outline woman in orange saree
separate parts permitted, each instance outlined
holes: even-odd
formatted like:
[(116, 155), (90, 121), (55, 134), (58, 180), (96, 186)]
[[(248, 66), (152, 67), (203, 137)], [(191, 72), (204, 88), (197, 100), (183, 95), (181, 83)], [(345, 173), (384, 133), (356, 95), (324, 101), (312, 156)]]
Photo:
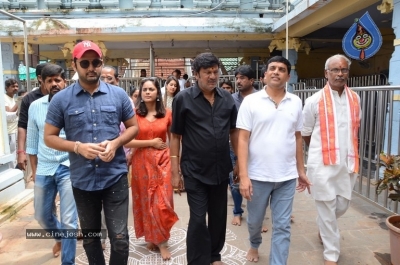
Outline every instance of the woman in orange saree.
[(164, 260), (169, 260), (171, 257), (167, 244), (170, 237), (170, 231), (172, 227), (178, 219), (173, 206), (173, 189), (171, 183), (171, 174), (170, 153), (167, 144), (167, 134), (169, 137), (172, 118), (170, 110), (166, 110), (163, 105), (160, 87), (158, 81), (154, 78), (146, 78), (141, 81), (136, 111), (139, 130), (137, 137), (125, 146), (135, 148), (132, 158), (132, 174), (131, 187), (133, 203), (133, 209), (135, 233), (137, 238), (144, 236), (148, 249), (153, 250), (159, 249)]

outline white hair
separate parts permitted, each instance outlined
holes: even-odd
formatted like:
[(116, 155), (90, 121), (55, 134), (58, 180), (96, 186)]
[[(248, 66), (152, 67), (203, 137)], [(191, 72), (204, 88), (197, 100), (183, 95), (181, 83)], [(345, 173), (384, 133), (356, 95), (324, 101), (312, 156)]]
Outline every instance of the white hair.
[(342, 59), (346, 60), (346, 61), (348, 65), (348, 67), (350, 70), (351, 60), (349, 59), (345, 56), (341, 54), (337, 54), (335, 55), (334, 55), (330, 57), (326, 60), (325, 66), (325, 70), (328, 70), (328, 66), (331, 60), (334, 59)]

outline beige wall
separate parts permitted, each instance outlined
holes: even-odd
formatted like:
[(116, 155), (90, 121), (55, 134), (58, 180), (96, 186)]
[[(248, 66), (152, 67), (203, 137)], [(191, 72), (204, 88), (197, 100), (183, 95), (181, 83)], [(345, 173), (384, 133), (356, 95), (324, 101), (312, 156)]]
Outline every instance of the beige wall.
[[(316, 49), (308, 55), (304, 52), (299, 52), (298, 56), (298, 60), (296, 66), (297, 73), (300, 79), (315, 78), (319, 78), (324, 77), (324, 68), (326, 59), (335, 54), (344, 54), (343, 49)], [(352, 60), (351, 71), (351, 76), (355, 76), (375, 74), (379, 74), (383, 70), (389, 69), (389, 62), (393, 52), (394, 48), (392, 43), (384, 43), (378, 53), (365, 61), (369, 64), (369, 68), (363, 68), (359, 62), (359, 61)]]

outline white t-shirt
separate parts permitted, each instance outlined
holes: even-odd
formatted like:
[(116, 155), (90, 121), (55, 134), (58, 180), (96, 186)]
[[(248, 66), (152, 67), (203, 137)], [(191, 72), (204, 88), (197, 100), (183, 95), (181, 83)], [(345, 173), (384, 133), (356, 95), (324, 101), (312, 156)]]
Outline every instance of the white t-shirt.
[[(7, 128), (8, 134), (17, 133), (18, 118), (10, 120), (7, 120)], [(12, 97), (10, 97), (6, 94), (4, 94), (5, 104), (6, 107), (13, 108), (16, 103), (14, 98)]]
[(298, 177), (296, 162), (296, 144), (295, 131), (301, 132), (302, 128), (302, 102), (299, 97), (288, 92), (276, 108), (274, 103), (264, 88), (260, 91), (252, 94), (245, 97), (239, 110), (237, 122), (237, 128), (246, 130), (251, 132), (249, 142), (248, 165), (248, 175), (250, 179), (255, 180), (269, 182), (280, 182), (290, 180)]

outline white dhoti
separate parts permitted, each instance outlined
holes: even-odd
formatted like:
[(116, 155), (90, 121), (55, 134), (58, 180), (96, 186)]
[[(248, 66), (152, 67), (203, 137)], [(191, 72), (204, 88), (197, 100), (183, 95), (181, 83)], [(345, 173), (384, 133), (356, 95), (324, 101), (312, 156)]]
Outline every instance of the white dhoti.
[(351, 201), (341, 196), (337, 196), (336, 199), (329, 201), (321, 201), (315, 200), (316, 207), (318, 212), (317, 223), (324, 247), (323, 255), (325, 260), (337, 262), (340, 254), (340, 234), (339, 229), (337, 223), (337, 219), (344, 214), (347, 210)]
[(17, 142), (17, 137), (16, 133), (10, 133), (12, 134), (8, 134), (9, 138), (10, 154), (11, 154), (16, 158), (10, 163), (10, 167), (12, 168), (15, 168), (17, 164), (16, 156)]

